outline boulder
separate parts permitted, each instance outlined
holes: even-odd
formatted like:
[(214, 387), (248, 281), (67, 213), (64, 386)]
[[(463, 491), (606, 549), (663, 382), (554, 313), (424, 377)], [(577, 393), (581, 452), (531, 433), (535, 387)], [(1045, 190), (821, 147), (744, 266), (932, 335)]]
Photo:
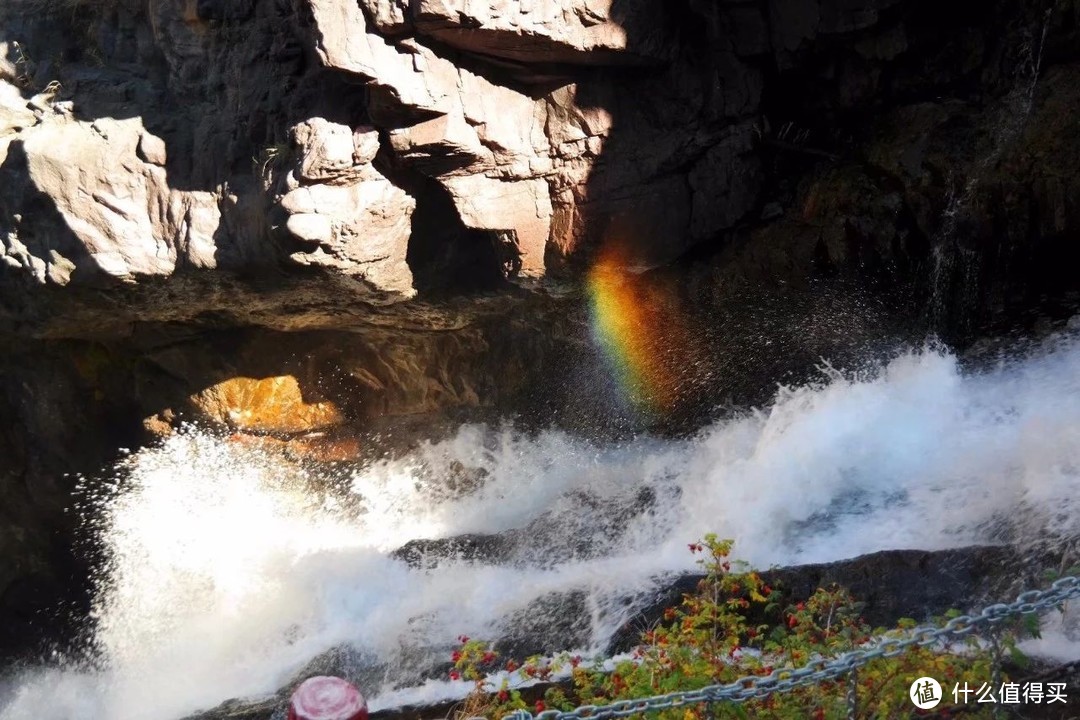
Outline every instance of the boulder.
[(483, 230), (502, 231), (511, 235), (513, 248), (512, 252), (517, 256), (513, 261), (515, 272), (527, 277), (543, 276), (545, 268), (545, 253), (550, 232), (553, 211), (547, 182), (542, 179), (526, 180), (511, 182), (479, 176), (469, 176), (446, 179), (446, 186), (466, 227)]
[[(4, 79), (2, 74), (0, 74), (0, 138), (17, 132), (33, 126), (37, 121), (37, 116), (28, 106), (20, 91), (13, 85)], [(0, 57), (2, 57), (2, 47), (0, 47)], [(0, 73), (3, 69), (0, 64)]]
[[(766, 582), (782, 593), (783, 602), (795, 602), (807, 598), (818, 588), (836, 584), (849, 590), (862, 607), (861, 616), (873, 627), (890, 627), (903, 617), (925, 623), (952, 610), (968, 611), (996, 601), (1008, 601), (1024, 590), (1041, 586), (1041, 578), (1034, 567), (1044, 567), (1010, 547), (976, 547), (942, 551), (886, 551), (834, 562), (772, 569), (761, 573)], [(640, 629), (661, 622), (664, 609), (678, 604), (684, 594), (694, 591), (703, 576), (691, 575), (663, 584), (641, 610), (615, 634), (607, 648), (608, 653), (627, 652), (639, 642)]]
[(378, 132), (368, 126), (351, 127), (316, 117), (294, 125), (291, 133), (297, 152), (292, 156), (292, 165), (278, 170), (299, 181), (277, 200), (279, 207), (289, 215), (284, 227), (300, 246), (288, 256), (296, 265), (323, 268), (357, 278), (381, 292), (407, 298), (413, 294), (413, 280), (407, 257), (415, 199), (371, 165), (381, 147)]
[(293, 235), (304, 242), (318, 244), (314, 249), (297, 250), (290, 256), (292, 261), (300, 265), (325, 268), (361, 279), (374, 288), (406, 298), (413, 294), (412, 273), (406, 261), (411, 230), (411, 218), (416, 206), (415, 200), (403, 190), (369, 167), (362, 178), (349, 185), (314, 185), (303, 188), (308, 194), (293, 196), (292, 207), (304, 207), (299, 203), (308, 203), (313, 212), (290, 215), (286, 226)]
[(140, 135), (138, 150), (139, 157), (145, 162), (155, 165), (163, 167), (167, 164), (167, 152), (164, 140), (148, 132), (144, 132)]
[(467, 122), (462, 112), (455, 111), (426, 120), (407, 127), (394, 129), (390, 133), (391, 144), (396, 154), (409, 162), (411, 166), (426, 174), (437, 175), (451, 175), (463, 170), (467, 172), (486, 171), (495, 168), (495, 154), (482, 143), (476, 129)]
[[(6, 165), (13, 167), (17, 153), (24, 163), (28, 187), (17, 184), (8, 191), (22, 194), (25, 203), (33, 196), (45, 196), (54, 201), (59, 222), (51, 238), (38, 238), (19, 249), (10, 243), (7, 254), (42, 282), (60, 280), (55, 274), (45, 273), (45, 268), (66, 262), (74, 265), (75, 272), (123, 279), (143, 275), (168, 275), (177, 263), (177, 237), (159, 208), (167, 203), (168, 190), (162, 169), (146, 165), (136, 157), (142, 130), (140, 121), (103, 119), (90, 123), (74, 121), (64, 117), (53, 117), (23, 132), (9, 148)], [(65, 273), (63, 285), (73, 275)]]
[(671, 45), (659, 7), (649, 2), (616, 3), (611, 0), (571, 0), (567, 2), (553, 2), (549, 0), (526, 0), (519, 2), (478, 3), (467, 0), (421, 0), (412, 5), (413, 25), (419, 33), (461, 50), (522, 62), (605, 64), (660, 62), (669, 56)]
[[(764, 574), (767, 581), (793, 602), (811, 595), (817, 588), (836, 583), (846, 586), (863, 605), (863, 614), (870, 624), (888, 626), (905, 617), (922, 622), (953, 609), (970, 610), (995, 600), (1011, 600), (1019, 591), (1039, 585), (1037, 578), (1020, 570), (1024, 565), (1012, 549), (997, 547), (973, 547), (937, 552), (915, 551), (888, 551), (832, 563), (775, 569)], [(591, 619), (586, 593), (572, 591), (543, 596), (523, 610), (504, 619), (505, 634), (494, 642), (502, 657), (522, 660), (534, 654), (551, 653), (588, 644)], [(273, 716), (287, 701), (289, 690), (306, 677), (330, 671), (360, 686), (378, 684), (380, 670), (347, 648), (334, 648), (318, 658), (271, 698), (249, 702), (234, 699), (209, 712), (191, 716), (185, 720), (222, 720), (229, 718), (260, 720)], [(663, 609), (678, 604), (684, 594), (695, 590), (700, 576), (685, 576), (662, 584), (655, 597), (618, 632), (606, 652), (626, 653), (639, 643), (642, 630), (662, 622)], [(449, 705), (424, 708), (387, 709), (373, 715), (388, 720), (443, 717)], [(447, 663), (417, 663), (428, 666), (424, 677), (437, 677), (448, 671)], [(432, 648), (428, 655), (434, 658), (439, 652)]]
[(327, 216), (312, 212), (294, 214), (290, 216), (286, 224), (287, 229), (297, 240), (307, 243), (326, 244), (330, 243), (333, 237), (333, 229), (331, 221)]
[(379, 33), (386, 35), (395, 35), (408, 31), (411, 27), (411, 18), (408, 0), (362, 0), (361, 3), (370, 20)]
[(295, 433), (328, 428), (343, 422), (343, 415), (332, 402), (305, 397), (296, 378), (291, 376), (264, 378), (235, 378), (221, 382), (193, 396), (191, 401), (206, 417), (228, 426), (247, 431)]
[(349, 181), (358, 169), (371, 160), (375, 154), (358, 164), (355, 157), (357, 149), (353, 131), (350, 127), (336, 123), (332, 123), (323, 118), (313, 118), (295, 126), (292, 131), (294, 141), (299, 148), (300, 156), (298, 175), (303, 180), (314, 182), (327, 181)]

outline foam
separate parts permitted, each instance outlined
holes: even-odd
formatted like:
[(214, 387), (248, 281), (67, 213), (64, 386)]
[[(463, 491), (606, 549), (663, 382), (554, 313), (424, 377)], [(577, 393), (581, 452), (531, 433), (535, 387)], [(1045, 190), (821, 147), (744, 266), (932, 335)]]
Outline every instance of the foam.
[[(231, 698), (273, 692), (318, 653), (345, 642), (390, 664), (384, 688), (362, 688), (375, 709), (401, 698), (437, 700), (461, 690), (452, 683), (431, 680), (411, 689), (395, 688), (393, 667), (414, 647), (450, 647), (458, 634), (493, 638), (501, 620), (547, 592), (587, 590), (593, 632), (585, 652), (599, 648), (629, 612), (617, 599), (651, 587), (659, 575), (693, 568), (686, 544), (711, 531), (736, 540), (736, 554), (758, 565), (832, 560), (888, 548), (940, 549), (1009, 538), (1071, 537), (1077, 530), (1080, 481), (1080, 344), (1064, 339), (1033, 355), (977, 372), (963, 373), (955, 356), (934, 348), (909, 352), (859, 375), (824, 368), (820, 384), (781, 390), (772, 406), (709, 427), (692, 439), (597, 443), (554, 430), (528, 436), (508, 428), (468, 426), (444, 442), (426, 444), (404, 458), (378, 461), (346, 478), (347, 494), (328, 490), (343, 479), (314, 477), (282, 457), (192, 429), (132, 455), (118, 470), (115, 486), (96, 489), (90, 498), (108, 554), (95, 607), (100, 663), (93, 669), (65, 666), (27, 670), (7, 688), (4, 720), (170, 720)], [(410, 540), (527, 528), (548, 528), (536, 553), (526, 547), (508, 566), (450, 560), (431, 570), (412, 569), (388, 554)], [(606, 509), (625, 506), (642, 487), (650, 489), (651, 508), (613, 526)], [(450, 491), (444, 480), (462, 467), (474, 469), (472, 489)], [(574, 554), (583, 543), (594, 552)]]

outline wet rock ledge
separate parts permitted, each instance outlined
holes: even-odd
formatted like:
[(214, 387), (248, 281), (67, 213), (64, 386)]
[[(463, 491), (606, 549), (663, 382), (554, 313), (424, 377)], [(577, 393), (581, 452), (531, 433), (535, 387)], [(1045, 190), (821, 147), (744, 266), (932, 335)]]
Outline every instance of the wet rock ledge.
[[(837, 562), (773, 569), (763, 573), (766, 581), (793, 602), (811, 595), (816, 588), (836, 583), (847, 588), (864, 604), (863, 615), (872, 626), (890, 626), (902, 617), (924, 621), (953, 609), (968, 611), (999, 600), (1008, 601), (1024, 590), (1041, 586), (1037, 569), (1046, 567), (1053, 558), (1043, 558), (1037, 563), (1008, 547), (979, 546), (943, 551), (886, 551)], [(210, 711), (191, 716), (185, 720), (280, 720), (292, 689), (309, 676), (330, 673), (350, 680), (363, 689), (377, 675), (346, 648), (337, 648), (313, 660), (311, 664), (272, 696), (252, 701), (231, 700)], [(493, 640), (503, 656), (520, 660), (534, 653), (555, 651), (586, 642), (586, 607), (575, 603), (572, 595), (561, 597), (559, 628), (532, 628), (533, 635)], [(624, 652), (636, 646), (642, 630), (661, 621), (664, 608), (677, 604), (683, 594), (693, 590), (702, 576), (685, 574), (666, 583), (612, 639), (607, 650), (609, 654)], [(437, 720), (447, 717), (456, 703), (448, 702), (425, 707), (409, 707), (380, 710), (371, 716), (377, 720)], [(448, 666), (437, 663), (429, 677), (444, 677)], [(556, 635), (563, 646), (551, 643)]]

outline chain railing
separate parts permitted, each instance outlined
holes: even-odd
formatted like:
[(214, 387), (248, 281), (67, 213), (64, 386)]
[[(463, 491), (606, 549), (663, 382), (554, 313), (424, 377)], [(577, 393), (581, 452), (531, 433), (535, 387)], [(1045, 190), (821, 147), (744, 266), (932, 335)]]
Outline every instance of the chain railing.
[(728, 684), (708, 686), (701, 689), (619, 701), (603, 705), (584, 705), (572, 711), (547, 710), (536, 714), (521, 710), (506, 715), (502, 720), (605, 720), (609, 718), (623, 718), (645, 713), (702, 704), (725, 702), (741, 703), (850, 675), (846, 697), (849, 718), (854, 718), (857, 711), (857, 685), (854, 679), (857, 669), (876, 659), (894, 657), (914, 646), (930, 646), (946, 639), (967, 635), (981, 628), (992, 627), (1010, 618), (1039, 613), (1056, 608), (1071, 599), (1080, 597), (1080, 577), (1066, 577), (1056, 581), (1047, 590), (1035, 590), (1022, 593), (1010, 604), (992, 604), (974, 614), (954, 617), (942, 626), (919, 626), (908, 631), (905, 636), (884, 638), (832, 659), (819, 657), (798, 668), (777, 668), (767, 675), (747, 676)]

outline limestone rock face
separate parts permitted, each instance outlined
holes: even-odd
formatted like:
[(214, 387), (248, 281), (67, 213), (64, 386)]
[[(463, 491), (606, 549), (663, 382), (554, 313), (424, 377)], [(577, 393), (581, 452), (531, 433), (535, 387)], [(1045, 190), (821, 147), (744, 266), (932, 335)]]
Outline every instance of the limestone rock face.
[(416, 204), (412, 197), (372, 170), (371, 176), (348, 186), (312, 185), (292, 192), (305, 192), (314, 212), (289, 216), (287, 226), (296, 239), (314, 248), (297, 251), (289, 257), (298, 264), (323, 267), (360, 278), (384, 291), (391, 291), (406, 297), (412, 294), (412, 275), (406, 261), (410, 231), (410, 219)]
[[(418, 276), (439, 287), (467, 287), (472, 276), (530, 279), (576, 273), (604, 246), (623, 244), (628, 262), (649, 266), (669, 261), (696, 244), (712, 242), (750, 217), (760, 200), (764, 168), (756, 141), (763, 88), (762, 60), (811, 52), (817, 36), (864, 32), (862, 54), (883, 63), (909, 46), (904, 27), (877, 30), (883, 12), (899, 1), (746, 4), (689, 2), (680, 8), (642, 0), (526, 0), (511, 2), (368, 0), (234, 1), (155, 0), (144, 9), (122, 7), (115, 19), (88, 12), (79, 20), (100, 29), (100, 67), (64, 70), (36, 60), (35, 47), (64, 42), (60, 27), (43, 24), (13, 5), (7, 12), (5, 83), (0, 99), (5, 268), (24, 280), (62, 286), (109, 281), (133, 283), (211, 270), (248, 276), (275, 268), (293, 276), (317, 270), (349, 288), (350, 302), (394, 303), (415, 297)], [(192, 297), (191, 314), (222, 312), (222, 294)], [(37, 297), (28, 307), (53, 315)], [(29, 212), (39, 200), (50, 212)]]
[(403, 32), (409, 29), (410, 25), (409, 0), (361, 0), (361, 4), (374, 25), (380, 33), (391, 35)]
[[(629, 0), (154, 0), (146, 5), (120, 3), (111, 16), (81, 5), (76, 19), (29, 12), (26, 0), (15, 0), (0, 10), (0, 143), (5, 277), (53, 286), (134, 282), (207, 271), (259, 275), (271, 268), (300, 279), (314, 270), (348, 290), (350, 302), (386, 304), (415, 298), (419, 279), (444, 274), (438, 287), (467, 288), (471, 272), (510, 280), (579, 275), (600, 249), (619, 243), (632, 264), (661, 265), (697, 246), (721, 244), (769, 208), (783, 212), (796, 196), (784, 177), (807, 169), (786, 166), (783, 153), (803, 154), (806, 144), (826, 147), (816, 158), (842, 157), (858, 131), (854, 108), (890, 107), (934, 99), (962, 85), (1000, 96), (1021, 78), (1037, 37), (1044, 37), (1048, 64), (1074, 58), (1076, 1), (1061, 0), (1049, 15), (1000, 3), (984, 8), (970, 0), (946, 19), (909, 0), (769, 0), (763, 3)], [(1058, 218), (1071, 179), (1047, 179), (1046, 192)], [(223, 293), (192, 297), (193, 314), (223, 312)], [(66, 26), (75, 22), (94, 41), (74, 46)], [(36, 297), (8, 315), (13, 324), (44, 302)], [(1005, 42), (992, 40), (993, 27), (1023, 28)], [(57, 47), (72, 51), (61, 66), (48, 59)], [(944, 32), (954, 35), (948, 51), (939, 46)], [(159, 302), (162, 295), (146, 291), (145, 303)], [(930, 229), (922, 207), (920, 230)]]
[(371, 165), (379, 150), (378, 132), (368, 126), (353, 128), (318, 117), (296, 124), (292, 133), (298, 159), (290, 172), (292, 183), (299, 185), (280, 198), (279, 204), (289, 215), (286, 225), (288, 231), (304, 248), (292, 254), (291, 259), (297, 264), (322, 267), (362, 279), (372, 286), (407, 297), (412, 294), (412, 276), (406, 259), (415, 200)]
[(345, 181), (358, 175), (361, 164), (354, 162), (355, 149), (352, 129), (347, 126), (329, 122), (322, 118), (315, 118), (299, 124), (293, 128), (294, 141), (299, 148), (301, 156), (299, 169), (297, 174), (301, 181), (315, 182), (340, 180)]
[(292, 376), (263, 378), (234, 378), (220, 383), (196, 395), (192, 401), (198, 409), (208, 417), (241, 430), (262, 432), (293, 433), (327, 428), (343, 422), (343, 415), (332, 402), (305, 398), (296, 378)]
[[(108, 277), (126, 281), (142, 276), (168, 276), (179, 266), (215, 267), (214, 238), (219, 214), (214, 199), (203, 194), (174, 192), (169, 186), (164, 168), (165, 153), (162, 141), (145, 132), (139, 119), (79, 121), (64, 113), (50, 112), (4, 143), (5, 204), (12, 225), (3, 241), (3, 261), (9, 268), (21, 270), (40, 283), (63, 285), (82, 279), (90, 280)], [(35, 215), (42, 198), (51, 199), (51, 223)], [(22, 233), (24, 221), (29, 221), (30, 232)]]
[[(755, 275), (779, 277), (817, 257), (846, 262), (845, 237), (863, 236), (891, 212), (913, 217), (919, 237), (896, 241), (927, 244), (941, 225), (941, 176), (966, 177), (979, 159), (955, 153), (917, 180), (926, 192), (886, 193), (901, 203), (849, 228), (815, 232), (796, 209), (810, 184), (823, 184), (814, 163), (835, 163), (863, 151), (866, 108), (956, 116), (939, 97), (957, 87), (985, 87), (984, 106), (1007, 94), (1031, 98), (1033, 39), (1045, 36), (1043, 75), (1076, 59), (1075, 0), (1062, 0), (1050, 15), (994, 3), (970, 29), (950, 15), (955, 42), (941, 49), (941, 18), (908, 0), (771, 0), (767, 3), (624, 0), (419, 1), (391, 0), (154, 0), (145, 7), (121, 2), (114, 17), (83, 7), (76, 19), (97, 41), (70, 48), (69, 18), (28, 12), (24, 0), (0, 7), (0, 243), (0, 326), (53, 337), (114, 332), (124, 316), (179, 321), (208, 316), (288, 328), (319, 326), (346, 304), (353, 318), (397, 304), (402, 318), (417, 312), (405, 301), (524, 280), (579, 280), (598, 254), (615, 245), (629, 266), (658, 267), (698, 248)], [(1040, 227), (1059, 236), (1070, 226), (1073, 172), (1032, 178)], [(923, 141), (908, 133), (900, 146), (871, 151), (866, 161), (893, 173), (881, 152), (914, 163)], [(751, 228), (757, 237), (785, 236), (753, 261), (733, 242)], [(1002, 24), (1025, 29), (1007, 43), (988, 39)], [(1030, 111), (1016, 105), (998, 125), (1022, 124)], [(47, 59), (55, 47), (68, 48), (73, 59), (58, 65)], [(783, 218), (782, 229), (760, 227), (762, 219)], [(313, 275), (333, 292), (319, 293)], [(1060, 133), (1068, 152), (1072, 131)]]
[[(313, 0), (312, 9), (317, 28), (315, 49), (327, 66), (352, 73), (371, 81), (374, 121), (400, 125), (389, 132), (391, 149), (413, 170), (442, 180), (465, 227), (511, 234), (522, 262), (514, 264), (516, 271), (531, 277), (543, 276), (545, 249), (551, 234), (550, 178), (556, 173), (546, 130), (546, 103), (454, 65), (414, 39), (394, 44), (374, 33), (365, 14), (352, 3), (336, 0)], [(368, 30), (360, 36), (355, 32), (359, 27)]]
[[(692, 193), (690, 227), (691, 238), (706, 239), (727, 228), (731, 227), (755, 205), (760, 188), (762, 175), (759, 162), (753, 155), (752, 129), (748, 124), (735, 128), (732, 135), (712, 147), (691, 170), (688, 178)], [(717, 202), (716, 198), (726, 198), (727, 202)]]
[(36, 117), (19, 91), (5, 76), (4, 67), (0, 64), (0, 138), (8, 136), (33, 125), (36, 123)]
[(552, 207), (546, 182), (542, 179), (507, 181), (478, 176), (448, 179), (447, 186), (466, 227), (485, 230), (502, 231), (511, 235), (518, 271), (527, 276), (543, 275), (545, 251), (550, 232)]
[(670, 38), (664, 36), (661, 7), (654, 3), (617, 3), (610, 0), (571, 0), (564, 2), (549, 0), (529, 0), (480, 3), (467, 0), (421, 0), (413, 4), (413, 22), (418, 32), (457, 48), (522, 62), (559, 62), (589, 64), (603, 64), (662, 60), (669, 56)]

